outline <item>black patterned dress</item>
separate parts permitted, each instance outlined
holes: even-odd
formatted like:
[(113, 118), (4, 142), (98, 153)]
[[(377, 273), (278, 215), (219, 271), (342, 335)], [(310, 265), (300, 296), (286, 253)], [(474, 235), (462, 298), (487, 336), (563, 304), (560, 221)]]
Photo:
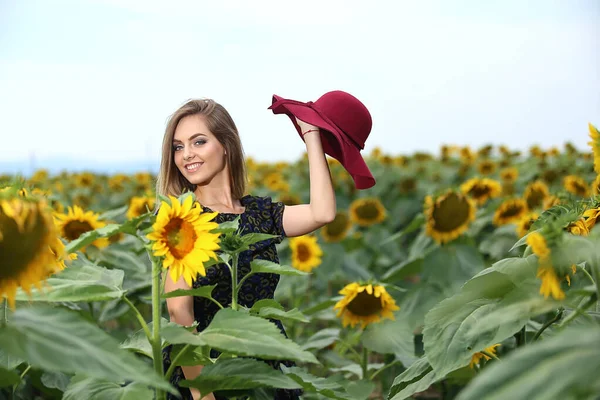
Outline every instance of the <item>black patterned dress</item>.
[[(250, 261), (257, 259), (263, 259), (278, 263), (279, 259), (275, 245), (283, 240), (285, 233), (283, 229), (283, 216), (284, 204), (280, 202), (272, 202), (270, 197), (258, 197), (248, 195), (239, 199), (245, 210), (243, 214), (226, 213), (219, 213), (214, 221), (220, 223), (233, 220), (240, 215), (239, 224), (242, 234), (253, 233), (264, 233), (278, 235), (280, 237), (259, 242), (251, 245), (249, 249), (239, 254), (238, 263), (238, 283), (250, 270)], [(280, 276), (276, 274), (260, 273), (253, 275), (244, 282), (238, 293), (238, 303), (249, 308), (257, 301), (263, 299), (272, 299)], [(227, 266), (222, 264), (208, 268), (205, 278), (200, 276), (193, 283), (193, 288), (217, 284), (212, 293), (212, 297), (225, 307), (230, 306), (232, 290), (231, 274)], [(198, 324), (198, 332), (204, 330), (212, 320), (219, 308), (214, 302), (202, 297), (194, 297), (194, 317)], [(179, 391), (184, 400), (193, 399), (188, 388), (179, 387), (178, 382), (185, 379), (181, 367), (176, 367), (170, 381)], [(298, 399), (303, 391), (278, 389), (273, 400)], [(163, 362), (165, 372), (170, 365), (170, 355), (171, 345), (163, 350)], [(293, 366), (294, 362), (286, 361), (265, 361), (275, 369), (279, 369), (280, 365)], [(280, 329), (285, 335), (285, 331), (280, 321), (273, 320)], [(228, 400), (224, 396), (214, 395), (217, 400)], [(212, 350), (211, 357), (217, 357), (219, 352)], [(167, 400), (175, 400), (174, 396), (167, 394)], [(202, 207), (207, 212), (213, 212), (208, 207)]]

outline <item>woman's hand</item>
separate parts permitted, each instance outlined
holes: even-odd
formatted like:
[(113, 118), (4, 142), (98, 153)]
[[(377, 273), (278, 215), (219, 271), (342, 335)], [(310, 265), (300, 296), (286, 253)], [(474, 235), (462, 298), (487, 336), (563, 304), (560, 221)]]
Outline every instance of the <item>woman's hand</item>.
[(296, 122), (300, 128), (303, 135), (307, 132), (310, 131), (314, 131), (318, 134), (319, 133), (319, 129), (318, 127), (300, 120), (296, 116)]

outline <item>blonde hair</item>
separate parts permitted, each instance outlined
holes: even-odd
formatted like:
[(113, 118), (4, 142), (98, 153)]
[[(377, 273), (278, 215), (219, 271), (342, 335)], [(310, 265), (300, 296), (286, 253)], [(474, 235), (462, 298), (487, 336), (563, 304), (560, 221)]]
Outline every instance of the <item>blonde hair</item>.
[[(225, 149), (230, 176), (232, 197), (238, 199), (244, 196), (246, 188), (247, 179), (244, 152), (236, 125), (228, 112), (223, 106), (211, 99), (194, 99), (188, 101), (170, 116), (163, 139), (161, 164), (157, 179), (156, 191), (158, 195), (166, 196), (171, 195), (176, 197), (187, 191), (194, 191), (195, 185), (191, 184), (180, 172), (174, 162), (173, 138), (179, 122), (185, 117), (193, 115), (203, 115), (208, 128)], [(157, 206), (161, 203), (159, 199)]]

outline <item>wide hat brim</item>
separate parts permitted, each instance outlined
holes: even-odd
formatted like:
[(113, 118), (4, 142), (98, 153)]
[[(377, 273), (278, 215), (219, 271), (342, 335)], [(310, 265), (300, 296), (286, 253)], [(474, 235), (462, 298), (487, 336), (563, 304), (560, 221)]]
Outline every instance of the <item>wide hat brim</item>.
[(321, 131), (321, 139), (324, 152), (339, 161), (352, 177), (356, 188), (361, 190), (370, 188), (374, 186), (376, 182), (362, 156), (358, 147), (347, 137), (345, 133), (335, 125), (326, 121), (326, 117), (322, 116), (315, 104), (311, 102), (304, 103), (293, 100), (286, 99), (273, 94), (272, 104), (269, 108), (276, 114), (286, 114), (290, 118), (296, 129), (300, 137), (304, 140), (301, 129), (296, 122), (296, 117), (300, 120), (319, 127)]

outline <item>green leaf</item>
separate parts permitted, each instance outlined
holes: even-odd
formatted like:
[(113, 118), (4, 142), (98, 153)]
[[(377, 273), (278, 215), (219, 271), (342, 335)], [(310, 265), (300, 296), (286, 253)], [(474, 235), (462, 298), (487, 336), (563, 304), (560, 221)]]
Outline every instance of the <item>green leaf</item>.
[(282, 275), (292, 275), (299, 276), (308, 275), (309, 273), (295, 269), (295, 268), (283, 265), (278, 264), (267, 260), (255, 260), (251, 262), (251, 273), (274, 273)]
[(239, 217), (235, 217), (235, 219), (231, 221), (227, 221), (220, 223), (218, 228), (213, 230), (214, 231), (212, 232), (225, 234), (230, 233), (234, 233), (239, 229), (239, 225), (240, 217), (238, 216)]
[[(497, 309), (513, 302), (517, 302), (533, 295), (529, 287), (524, 287), (531, 279), (535, 279), (536, 260), (530, 257), (526, 259), (516, 258), (503, 260), (477, 275), (463, 286), (460, 293), (441, 302), (426, 314), (423, 334), (424, 348), (429, 362), (440, 377), (467, 364), (474, 353), (502, 341), (516, 332), (526, 323), (529, 317), (518, 316), (509, 323), (493, 327), (484, 327), (483, 331), (474, 332), (473, 327), (481, 318)], [(530, 278), (514, 282), (515, 276)]]
[(77, 376), (72, 379), (71, 383), (67, 388), (62, 398), (64, 400), (79, 400), (83, 399), (90, 400), (117, 400), (148, 399), (154, 398), (154, 391), (143, 384), (138, 382), (130, 383), (123, 386), (117, 383), (91, 378), (86, 378), (81, 376)]
[(322, 397), (340, 400), (354, 400), (353, 396), (347, 393), (345, 388), (348, 382), (345, 379), (341, 380), (337, 380), (333, 377), (323, 378), (312, 375), (297, 367), (285, 368), (285, 374), (301, 385), (306, 393), (316, 393)]
[(370, 324), (361, 336), (361, 340), (364, 346), (373, 351), (383, 354), (394, 354), (402, 363), (406, 368), (418, 359), (415, 354), (413, 331), (407, 321), (402, 312), (401, 312), (394, 317), (396, 317), (396, 321), (385, 320), (376, 324)]
[(24, 362), (25, 360), (22, 359), (14, 356), (8, 353), (1, 348), (0, 349), (0, 367), (10, 370), (14, 369)]
[(126, 379), (167, 390), (173, 390), (169, 384), (146, 364), (127, 351), (120, 349), (117, 341), (99, 328), (82, 319), (77, 313), (59, 308), (46, 306), (37, 306), (28, 308), (21, 308), (14, 312), (11, 319), (0, 331), (0, 346), (9, 354), (25, 360), (34, 367), (46, 370), (68, 373), (83, 373), (90, 377), (119, 381)]
[(391, 268), (382, 276), (382, 282), (396, 282), (410, 276), (420, 273), (423, 267), (423, 260), (425, 260), (421, 257), (414, 259), (410, 260), (406, 260), (402, 262), (398, 265)]
[(98, 219), (103, 221), (112, 220), (126, 213), (129, 207), (128, 205), (124, 205), (124, 206), (109, 210), (101, 214)]
[[(143, 329), (140, 329), (133, 333), (120, 344), (120, 348), (129, 350), (139, 354), (141, 354), (151, 359), (153, 358), (152, 352), (152, 348), (150, 343)], [(161, 318), (161, 328), (168, 325), (172, 325), (179, 326), (179, 325), (170, 322), (164, 318)], [(153, 322), (151, 321), (147, 323), (148, 328), (152, 333), (153, 326)], [(162, 342), (164, 345), (164, 338)]]
[(335, 298), (331, 299), (328, 299), (320, 302), (306, 309), (302, 310), (303, 314), (309, 316), (317, 313), (324, 310), (328, 309), (332, 307), (336, 304), (339, 299)]
[(163, 335), (167, 341), (174, 344), (187, 343), (199, 346), (208, 346), (217, 350), (244, 356), (255, 357), (263, 359), (290, 360), (301, 362), (319, 363), (312, 353), (303, 350), (295, 343), (284, 336), (274, 323), (264, 319), (250, 315), (242, 311), (237, 311), (227, 308), (218, 311), (208, 327), (197, 335), (174, 327), (167, 326), (162, 331)]
[(351, 395), (354, 400), (367, 400), (374, 390), (376, 386), (375, 382), (365, 381), (367, 380), (357, 381), (349, 382), (346, 387), (346, 390), (349, 395)]
[(204, 367), (201, 374), (193, 380), (185, 380), (180, 383), (181, 386), (198, 388), (200, 392), (204, 395), (211, 393), (218, 390), (229, 390), (252, 389), (262, 387), (266, 387), (288, 389), (298, 389), (302, 387), (293, 380), (281, 372), (274, 369), (264, 362), (256, 360), (240, 358), (227, 359)]
[(103, 301), (121, 298), (124, 293), (122, 289), (124, 274), (123, 270), (115, 269), (112, 270), (86, 263), (85, 264), (73, 265), (54, 275), (46, 280), (47, 287), (40, 290), (33, 288), (29, 297), (23, 290), (17, 290), (16, 300), (23, 301), (64, 302), (78, 302)]
[[(513, 323), (515, 321), (524, 321), (556, 309), (562, 305), (562, 302), (555, 301), (551, 299), (546, 299), (540, 295), (537, 295), (535, 290), (528, 290), (524, 293), (519, 290), (515, 290), (501, 301), (494, 310), (483, 316), (475, 322), (468, 334), (474, 336), (491, 330), (498, 329), (500, 326)], [(537, 285), (534, 286), (530, 289), (537, 289)], [(519, 301), (515, 298), (523, 298)]]
[(413, 363), (409, 368), (396, 377), (393, 383), (388, 396), (388, 400), (402, 400), (411, 396), (415, 393), (421, 392), (427, 389), (432, 384), (438, 380), (438, 376), (433, 370), (426, 357), (422, 357), (422, 358)]
[[(176, 365), (183, 366), (189, 366), (208, 365), (213, 363), (212, 359), (208, 356), (210, 352), (209, 348), (205, 346), (190, 346), (186, 351), (177, 361)], [(182, 350), (185, 345), (178, 344), (173, 346), (171, 352), (171, 361), (173, 361), (175, 356)]]
[(554, 399), (596, 399), (600, 390), (600, 381), (597, 374), (600, 369), (600, 328), (596, 325), (591, 326), (580, 326), (567, 329), (552, 337), (515, 350), (499, 362), (490, 363), (456, 398), (462, 400), (478, 400), (484, 398), (488, 400), (523, 399), (539, 400)]
[(250, 234), (242, 235), (241, 239), (245, 246), (249, 246), (255, 243), (266, 240), (271, 239), (278, 238), (281, 236), (268, 234), (260, 233), (248, 233)]
[(45, 371), (41, 377), (41, 381), (45, 387), (59, 390), (62, 392), (64, 392), (69, 384), (71, 379), (71, 377), (61, 372), (49, 371)]
[(212, 292), (217, 285), (212, 285), (202, 286), (198, 288), (188, 290), (178, 289), (161, 295), (162, 298), (170, 298), (184, 296), (191, 296), (202, 297), (212, 299)]
[(301, 348), (305, 350), (316, 349), (321, 349), (329, 346), (339, 340), (340, 333), (340, 329), (336, 328), (329, 328), (325, 329), (322, 329), (306, 340), (305, 344)]
[(5, 387), (12, 386), (16, 384), (21, 380), (20, 376), (15, 370), (11, 370), (5, 369), (6, 368), (0, 366), (0, 388)]
[(271, 299), (263, 299), (255, 302), (250, 311), (251, 314), (255, 314), (263, 318), (268, 318), (286, 321), (292, 321), (309, 322), (310, 320), (296, 308), (288, 311), (285, 311), (282, 305), (275, 300)]

